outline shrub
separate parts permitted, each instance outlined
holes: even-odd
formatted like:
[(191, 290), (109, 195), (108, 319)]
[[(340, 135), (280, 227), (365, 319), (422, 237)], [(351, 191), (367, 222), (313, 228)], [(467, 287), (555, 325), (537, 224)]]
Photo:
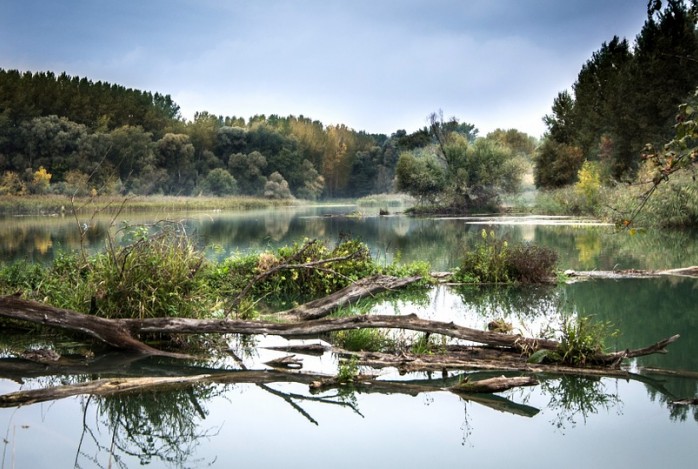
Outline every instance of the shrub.
[(583, 203), (580, 210), (584, 213), (595, 213), (600, 202), (601, 188), (601, 178), (598, 164), (589, 161), (585, 161), (582, 166), (577, 175), (578, 180), (574, 187), (575, 193), (582, 199)]
[(481, 233), (482, 240), (477, 249), (466, 253), (456, 274), (457, 279), (464, 281), (484, 283), (505, 283), (510, 281), (508, 274), (507, 262), (508, 250), (508, 243), (502, 239), (497, 239), (493, 231), (488, 233), (484, 228)]
[(604, 341), (608, 337), (613, 337), (617, 335), (618, 331), (611, 331), (612, 327), (610, 323), (606, 322), (595, 322), (589, 317), (581, 317), (563, 321), (561, 330), (562, 334), (559, 350), (557, 350), (563, 363), (582, 366), (593, 359), (595, 355), (603, 353), (605, 349)]
[(200, 317), (207, 309), (207, 296), (203, 290), (202, 276), (200, 271), (205, 261), (202, 253), (196, 249), (183, 231), (179, 229), (179, 225), (168, 224), (161, 227), (161, 231), (151, 236), (144, 227), (132, 230), (128, 233), (132, 240), (130, 244), (111, 252), (97, 256), (92, 266), (91, 281), (98, 288), (95, 294), (98, 311), (104, 317)]
[(475, 250), (466, 252), (460, 265), (454, 275), (455, 280), (465, 283), (508, 283), (512, 282), (531, 283), (546, 283), (554, 276), (554, 270), (557, 260), (557, 254), (551, 249), (524, 243), (510, 245), (507, 241), (497, 238), (493, 232), (488, 232), (483, 229), (481, 242)]
[(523, 283), (544, 283), (549, 281), (553, 277), (558, 257), (556, 252), (552, 249), (527, 243), (522, 243), (511, 247), (507, 254), (508, 274), (510, 279)]

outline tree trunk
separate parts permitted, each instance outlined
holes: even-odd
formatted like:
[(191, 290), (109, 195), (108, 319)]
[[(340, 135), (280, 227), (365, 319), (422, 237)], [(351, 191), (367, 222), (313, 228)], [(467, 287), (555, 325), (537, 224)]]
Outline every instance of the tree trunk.
[(452, 392), (459, 393), (488, 393), (501, 392), (515, 387), (536, 385), (540, 383), (534, 378), (529, 376), (511, 377), (500, 376), (498, 377), (474, 381), (464, 381), (449, 388)]

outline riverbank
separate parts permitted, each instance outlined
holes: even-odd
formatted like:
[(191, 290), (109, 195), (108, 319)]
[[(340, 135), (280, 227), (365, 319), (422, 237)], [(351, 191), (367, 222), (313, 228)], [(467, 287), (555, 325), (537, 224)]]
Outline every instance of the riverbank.
[(41, 196), (0, 196), (0, 215), (54, 215), (78, 213), (78, 214), (93, 213), (97, 211), (113, 212), (124, 211), (133, 212), (160, 211), (236, 210), (243, 210), (293, 206), (301, 205), (308, 202), (295, 199), (272, 199), (244, 196), (222, 197), (149, 196), (124, 196), (72, 198), (59, 195), (45, 195)]

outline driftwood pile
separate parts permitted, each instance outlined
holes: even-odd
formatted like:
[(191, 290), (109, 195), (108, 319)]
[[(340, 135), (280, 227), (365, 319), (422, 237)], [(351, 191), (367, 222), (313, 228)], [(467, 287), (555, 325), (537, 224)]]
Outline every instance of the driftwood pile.
[[(316, 337), (335, 331), (366, 328), (401, 329), (441, 335), (470, 342), (478, 345), (447, 346), (438, 354), (425, 355), (376, 353), (353, 353), (360, 365), (373, 368), (394, 367), (404, 372), (419, 371), (441, 372), (445, 376), (454, 370), (493, 370), (497, 372), (515, 372), (526, 376), (497, 376), (475, 381), (458, 381), (445, 388), (456, 393), (492, 393), (519, 386), (537, 384), (534, 373), (568, 373), (592, 376), (629, 376), (619, 367), (624, 359), (666, 351), (666, 346), (678, 339), (678, 335), (667, 338), (645, 348), (598, 354), (589, 360), (589, 365), (582, 368), (550, 364), (530, 364), (526, 359), (534, 350), (556, 350), (560, 344), (553, 340), (525, 337), (515, 334), (478, 330), (449, 323), (421, 319), (415, 315), (397, 316), (371, 315), (331, 318), (326, 317), (337, 308), (383, 291), (395, 290), (419, 281), (420, 277), (402, 278), (375, 276), (358, 281), (331, 295), (280, 313), (275, 321), (220, 319), (155, 318), (145, 319), (108, 319), (88, 315), (11, 295), (0, 297), (0, 317), (81, 333), (135, 357), (159, 356), (177, 360), (194, 358), (189, 355), (157, 349), (140, 340), (139, 336), (149, 334), (270, 334), (288, 338), (301, 337)], [(185, 386), (198, 382), (262, 382), (287, 381), (304, 382), (316, 388), (341, 385), (337, 378), (301, 372), (302, 363), (290, 356), (272, 364), (278, 371), (263, 370), (221, 371), (206, 369), (203, 373), (171, 377), (126, 377), (96, 380), (76, 385), (0, 395), (0, 406), (13, 406), (79, 394), (93, 394), (106, 395), (138, 389)], [(386, 388), (408, 390), (409, 384), (392, 384), (373, 380), (371, 376), (357, 376), (355, 385), (368, 386), (373, 390)], [(24, 358), (56, 369), (57, 374), (71, 364), (58, 357), (38, 356)]]

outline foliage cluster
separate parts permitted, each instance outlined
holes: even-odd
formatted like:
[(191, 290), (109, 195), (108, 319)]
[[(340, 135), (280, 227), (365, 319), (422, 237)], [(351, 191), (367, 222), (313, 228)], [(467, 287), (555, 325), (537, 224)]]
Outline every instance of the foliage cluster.
[(530, 137), (512, 129), (506, 132), (499, 129), (484, 138), (476, 138), (477, 130), (471, 125), (463, 126), (454, 118), (445, 123), (441, 115), (432, 114), (430, 127), (435, 143), (402, 153), (396, 167), (397, 188), (417, 198), (421, 205), (437, 205), (441, 211), (467, 212), (497, 209), (500, 195), (513, 193), (519, 188), (524, 165), (532, 150), (532, 141)]
[(343, 349), (350, 351), (360, 351), (375, 352), (384, 351), (392, 345), (393, 341), (382, 331), (378, 329), (362, 328), (351, 330), (343, 330), (332, 333), (332, 343)]
[(118, 250), (113, 249), (92, 259), (91, 269), (92, 283), (97, 288), (93, 294), (96, 298), (97, 314), (107, 317), (198, 317), (211, 307), (210, 298), (199, 273), (207, 260), (178, 225), (166, 224), (159, 233), (153, 235), (143, 227), (128, 229), (125, 240), (127, 244)]
[(646, 21), (633, 46), (625, 39), (615, 37), (601, 46), (584, 65), (579, 73), (571, 94), (566, 91), (560, 92), (553, 102), (552, 113), (543, 118), (549, 130), (536, 156), (535, 180), (538, 187), (551, 188), (574, 183), (584, 161), (598, 162), (603, 179), (619, 181), (632, 180), (640, 164), (640, 154), (647, 143), (658, 144), (670, 138), (675, 110), (698, 85), (698, 33), (696, 29), (695, 2), (690, 6), (682, 0), (669, 0), (665, 2), (650, 2)]
[(256, 115), (249, 118), (215, 116), (206, 112), (197, 113), (192, 121), (182, 119), (178, 107), (169, 96), (140, 91), (63, 74), (22, 72), (0, 68), (0, 194), (22, 195), (29, 192), (35, 173), (43, 166), (52, 177), (49, 185), (37, 185), (36, 190), (70, 195), (151, 194), (184, 195), (244, 195), (316, 199), (322, 197), (356, 197), (392, 191), (398, 153), (423, 141), (424, 129), (409, 135), (402, 129), (389, 136), (356, 131), (344, 125), (326, 125), (303, 116)]
[(532, 363), (553, 362), (576, 366), (584, 366), (593, 362), (595, 358), (606, 351), (605, 341), (617, 337), (619, 333), (610, 322), (595, 321), (593, 318), (585, 316), (581, 317), (575, 316), (562, 321), (559, 331), (555, 331), (559, 336), (559, 347), (555, 350), (542, 349), (532, 353), (528, 361)]
[[(233, 306), (239, 307), (250, 317), (260, 301), (275, 307), (283, 306), (285, 302), (300, 302), (331, 293), (356, 280), (378, 273), (418, 274), (427, 276), (428, 268), (425, 264), (380, 266), (372, 258), (365, 244), (352, 240), (345, 240), (332, 247), (317, 241), (279, 248), (275, 251), (243, 256), (234, 256), (219, 262), (208, 260), (178, 224), (164, 223), (154, 227), (123, 227), (116, 240), (110, 240), (106, 251), (89, 257), (78, 254), (58, 254), (50, 265), (19, 262), (0, 267), (0, 293), (11, 294), (19, 291), (29, 298), (48, 302), (56, 306), (112, 318), (133, 317), (209, 317), (223, 314)], [(235, 305), (230, 304), (243, 290), (247, 292), (244, 303)]]
[(353, 356), (346, 360), (342, 361), (339, 365), (338, 369), (337, 378), (338, 382), (342, 384), (352, 384), (356, 380), (359, 375), (359, 371), (358, 359)]
[[(354, 240), (344, 240), (332, 248), (322, 241), (306, 241), (259, 254), (232, 257), (226, 260), (218, 267), (216, 283), (226, 285), (234, 291), (241, 291), (247, 284), (253, 284), (249, 295), (255, 298), (264, 298), (266, 302), (274, 303), (291, 301), (300, 302), (336, 291), (361, 278), (377, 273), (378, 267), (372, 258), (365, 244)], [(258, 279), (259, 274), (264, 274), (264, 278)]]
[(497, 238), (493, 231), (488, 232), (484, 228), (481, 233), (481, 240), (476, 249), (466, 252), (459, 266), (454, 274), (454, 280), (465, 283), (508, 283), (512, 282), (527, 283), (548, 283), (555, 275), (554, 271), (557, 260), (557, 254), (551, 249), (524, 243), (518, 243), (511, 245), (504, 239)]
[[(631, 185), (619, 184), (608, 187), (601, 186), (593, 204), (578, 189), (578, 185), (543, 191), (537, 195), (535, 205), (540, 213), (555, 215), (575, 215), (590, 216), (610, 220), (622, 225), (624, 220), (632, 218), (634, 227), (644, 227), (651, 226), (665, 228), (698, 227), (698, 187), (690, 171), (683, 174), (675, 174), (667, 181), (652, 189), (651, 197), (648, 197), (647, 185), (637, 184)], [(638, 174), (640, 179), (645, 179), (648, 172), (645, 164)], [(642, 211), (636, 210), (641, 206)]]
[(562, 323), (560, 346), (557, 352), (559, 353), (561, 361), (572, 365), (584, 366), (587, 362), (592, 361), (595, 356), (605, 351), (605, 340), (617, 336), (618, 331), (613, 331), (611, 323), (594, 321), (591, 317), (581, 317), (566, 320)]

